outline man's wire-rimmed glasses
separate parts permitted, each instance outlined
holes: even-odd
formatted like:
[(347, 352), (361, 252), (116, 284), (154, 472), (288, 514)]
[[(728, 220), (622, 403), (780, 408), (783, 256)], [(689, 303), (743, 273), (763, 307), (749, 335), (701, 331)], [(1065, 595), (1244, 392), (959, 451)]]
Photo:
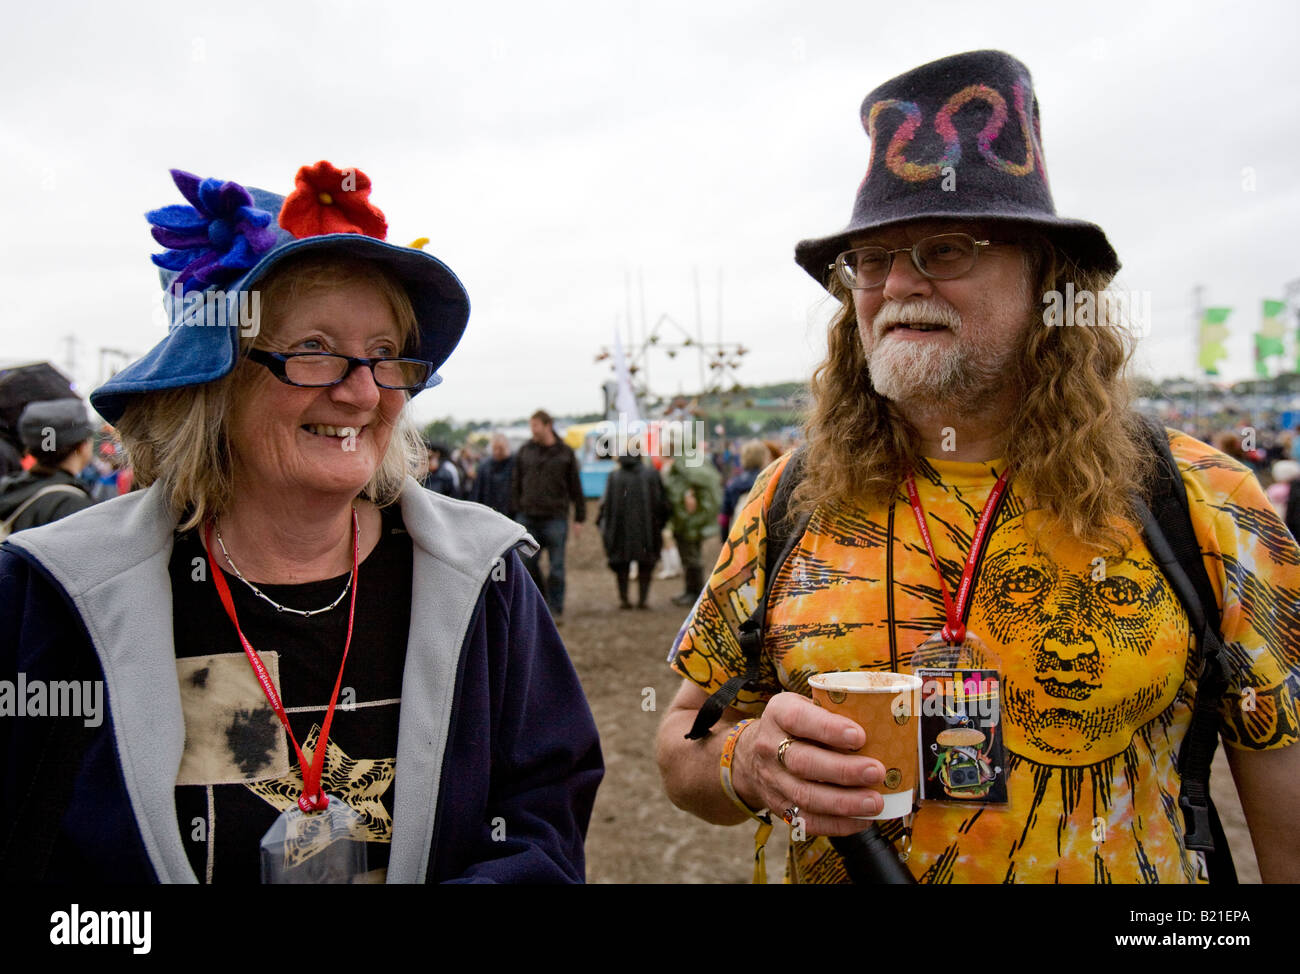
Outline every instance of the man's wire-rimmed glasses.
[(910, 247), (891, 249), (875, 246), (857, 248), (840, 253), (832, 266), (843, 284), (850, 289), (868, 289), (882, 285), (889, 276), (894, 254), (909, 253), (917, 270), (927, 278), (942, 280), (957, 278), (968, 272), (974, 265), (981, 248), (989, 246), (993, 241), (975, 239), (966, 233), (946, 233), (925, 238)]

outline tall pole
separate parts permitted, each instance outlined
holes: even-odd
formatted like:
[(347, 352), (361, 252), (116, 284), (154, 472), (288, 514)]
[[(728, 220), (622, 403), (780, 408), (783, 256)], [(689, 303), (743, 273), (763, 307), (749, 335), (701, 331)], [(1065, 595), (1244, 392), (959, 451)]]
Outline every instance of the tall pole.
[(720, 265), (718, 269), (717, 292), (717, 324), (718, 342), (721, 347), (723, 341), (723, 269)]
[[(1285, 364), (1279, 375), (1283, 374), (1288, 371), (1300, 374), (1300, 277), (1287, 282), (1284, 286), (1283, 297), (1288, 309), (1291, 313), (1289, 317), (1290, 330), (1293, 340), (1294, 356), (1289, 364), (1289, 369)], [(1294, 387), (1288, 382), (1288, 388)]]
[(626, 352), (631, 361), (636, 361), (636, 346), (633, 339), (634, 331), (630, 278), (630, 272), (625, 269), (625, 309), (629, 340)]
[(705, 373), (702, 314), (698, 267), (692, 267), (693, 277), (697, 331), (697, 357), (699, 376), (698, 394), (703, 394), (705, 389), (704, 371)]
[(638, 279), (640, 295), (640, 306), (641, 328), (645, 351), (643, 366), (644, 378), (644, 385), (647, 397), (651, 396), (650, 375), (650, 366), (649, 341), (650, 335), (646, 315), (645, 293), (643, 269), (638, 268)]
[(1193, 340), (1191, 344), (1193, 351), (1194, 412), (1193, 417), (1193, 425), (1195, 434), (1199, 439), (1201, 384), (1201, 368), (1200, 364), (1201, 342), (1202, 300), (1203, 287), (1197, 284), (1192, 291), (1192, 314)]
[(1295, 326), (1291, 333), (1294, 341), (1295, 356), (1292, 361), (1290, 369), (1284, 369), (1284, 371), (1300, 372), (1300, 300), (1300, 277), (1287, 282), (1284, 286), (1283, 298), (1292, 314), (1292, 324)]

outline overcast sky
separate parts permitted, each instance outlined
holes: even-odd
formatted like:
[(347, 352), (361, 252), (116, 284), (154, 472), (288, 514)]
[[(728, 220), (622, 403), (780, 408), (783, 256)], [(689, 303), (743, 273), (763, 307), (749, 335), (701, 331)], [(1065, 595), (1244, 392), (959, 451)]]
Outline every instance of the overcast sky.
[[(1160, 377), (1192, 370), (1192, 286), (1203, 285), (1205, 304), (1231, 306), (1228, 378), (1251, 376), (1260, 299), (1281, 298), (1285, 282), (1300, 278), (1296, 228), (1300, 214), (1300, 6), (1292, 2), (1045, 5), (1020, 3), (655, 3), (342, 4), (11, 3), (0, 42), (1, 256), (0, 362), (48, 358), (73, 371), (86, 391), (101, 380), (100, 347), (141, 354), (162, 336), (154, 309), (158, 284), (144, 211), (181, 200), (166, 171), (172, 167), (288, 193), (297, 167), (323, 159), (367, 172), (395, 243), (419, 237), (464, 280), (474, 306), (466, 337), (442, 371), (445, 383), (414, 400), (418, 417), (512, 418), (542, 406), (560, 414), (598, 411), (608, 366), (592, 361), (618, 328), (641, 335), (643, 310), (650, 326), (664, 317), (752, 350), (740, 375), (750, 384), (807, 378), (823, 349), (827, 301), (791, 257), (795, 241), (843, 228), (868, 155), (857, 109), (869, 89), (918, 63), (965, 50), (998, 46), (1025, 61), (1033, 73), (1057, 212), (1101, 224), (1124, 262), (1118, 287), (1151, 292), (1152, 330), (1141, 349), (1142, 370)], [(695, 358), (653, 361), (655, 391), (668, 395), (698, 385)]]

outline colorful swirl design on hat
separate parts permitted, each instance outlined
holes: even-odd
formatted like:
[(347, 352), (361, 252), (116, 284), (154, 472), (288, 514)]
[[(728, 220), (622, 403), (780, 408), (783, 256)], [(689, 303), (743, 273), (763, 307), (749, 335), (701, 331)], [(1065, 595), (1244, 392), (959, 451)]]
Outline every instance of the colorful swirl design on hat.
[(867, 122), (868, 133), (874, 145), (878, 116), (886, 110), (893, 108), (902, 111), (906, 117), (891, 139), (886, 152), (886, 164), (892, 172), (909, 182), (923, 181), (939, 176), (944, 167), (957, 165), (961, 157), (960, 143), (956, 131), (949, 126), (950, 134), (941, 132), (945, 142), (944, 154), (939, 161), (932, 163), (916, 163), (906, 160), (903, 154), (906, 147), (912, 141), (922, 122), (922, 115), (916, 103), (894, 99), (889, 99), (873, 103)]
[[(893, 133), (885, 154), (886, 165), (893, 174), (907, 182), (923, 182), (940, 176), (945, 167), (955, 167), (962, 159), (961, 138), (954, 121), (955, 114), (973, 100), (982, 100), (992, 108), (992, 114), (976, 137), (976, 146), (981, 157), (994, 169), (1020, 178), (1035, 170), (1037, 133), (1028, 116), (1025, 98), (1025, 83), (1019, 80), (1013, 87), (1013, 98), (1025, 145), (1025, 160), (1021, 164), (999, 157), (992, 146), (1008, 120), (1007, 100), (995, 89), (985, 84), (972, 84), (953, 94), (935, 115), (934, 130), (944, 141), (944, 151), (940, 160), (930, 163), (908, 161), (903, 154), (921, 127), (923, 117), (917, 103), (898, 99), (883, 99), (874, 103), (863, 122), (874, 149), (877, 142), (878, 119), (886, 111), (893, 109), (903, 112), (905, 119)], [(871, 175), (871, 159), (863, 183)]]

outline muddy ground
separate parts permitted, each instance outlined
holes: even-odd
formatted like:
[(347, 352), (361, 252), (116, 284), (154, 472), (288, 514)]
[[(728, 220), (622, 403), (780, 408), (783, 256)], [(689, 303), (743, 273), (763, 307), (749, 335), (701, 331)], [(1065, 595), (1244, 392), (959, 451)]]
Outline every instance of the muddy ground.
[[(650, 592), (650, 612), (619, 611), (613, 575), (604, 562), (598, 534), (588, 524), (577, 538), (569, 537), (566, 603), (562, 634), (584, 686), (599, 729), (606, 762), (606, 776), (598, 794), (587, 843), (588, 881), (595, 883), (748, 883), (752, 874), (753, 829), (750, 824), (727, 828), (712, 826), (676, 809), (664, 796), (654, 758), (654, 735), (660, 719), (681, 682), (667, 667), (665, 658), (687, 611), (672, 605), (669, 599), (683, 590), (682, 578), (655, 581)], [(1260, 882), (1254, 856), (1229, 771), (1220, 750), (1212, 779), (1213, 794), (1223, 817), (1241, 882)], [(768, 882), (782, 881), (786, 829), (779, 825), (768, 847)], [(716, 540), (704, 546), (706, 569), (711, 566), (719, 548)]]

